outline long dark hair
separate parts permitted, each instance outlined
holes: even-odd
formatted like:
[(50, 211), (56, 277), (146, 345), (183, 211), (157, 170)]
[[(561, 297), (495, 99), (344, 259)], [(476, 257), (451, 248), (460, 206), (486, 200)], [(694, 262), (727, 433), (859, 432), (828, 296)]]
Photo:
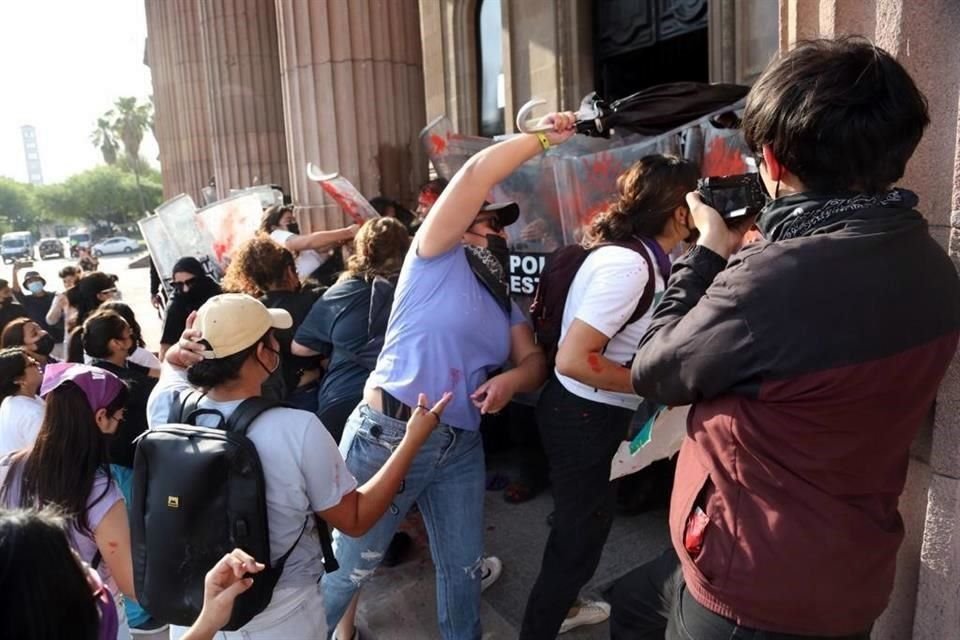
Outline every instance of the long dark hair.
[(81, 326), (76, 327), (71, 333), (67, 345), (67, 361), (77, 363), (84, 363), (84, 352), (94, 358), (103, 359), (109, 358), (111, 354), (109, 344), (110, 340), (123, 338), (124, 332), (128, 326), (127, 322), (117, 312), (101, 309), (90, 315)]
[(116, 281), (110, 276), (101, 272), (93, 272), (82, 277), (77, 284), (66, 292), (68, 302), (77, 310), (77, 323), (81, 324), (88, 316), (99, 308), (101, 301), (98, 296), (101, 292), (116, 287)]
[(283, 215), (289, 211), (293, 211), (293, 207), (288, 205), (273, 205), (264, 211), (259, 231), (267, 236), (279, 227), (279, 222)]
[(85, 575), (68, 542), (65, 519), (50, 509), (40, 510), (0, 510), (0, 593), (0, 618), (3, 622), (4, 636), (11, 638), (28, 638), (32, 640), (57, 640), (67, 637), (79, 640), (98, 640), (100, 624), (99, 610)]
[(21, 317), (13, 320), (6, 324), (0, 334), (0, 347), (5, 348), (15, 347), (24, 345), (24, 330), (26, 325), (34, 321), (29, 318)]
[[(20, 506), (27, 508), (39, 506), (57, 505), (80, 533), (93, 537), (87, 521), (90, 508), (103, 499), (110, 486), (105, 484), (103, 492), (91, 500), (90, 496), (98, 470), (103, 470), (110, 478), (108, 440), (96, 424), (94, 414), (83, 391), (71, 382), (65, 382), (45, 396), (46, 405), (42, 425), (32, 448), (15, 454), (12, 465), (23, 465), (20, 496)], [(124, 385), (105, 409), (109, 416), (126, 407), (129, 392)], [(14, 474), (9, 473), (2, 491), (5, 498)]]
[(125, 303), (118, 301), (110, 301), (102, 303), (99, 310), (105, 310), (112, 311), (120, 315), (127, 323), (130, 327), (133, 338), (138, 347), (145, 348), (146, 344), (142, 336), (142, 329), (136, 319), (135, 314), (131, 307)]
[(671, 155), (652, 154), (642, 158), (617, 178), (617, 197), (605, 211), (597, 215), (591, 222), (585, 234), (584, 245), (589, 248), (601, 242), (620, 241), (636, 236), (652, 238), (661, 233), (677, 207), (685, 206), (685, 194), (695, 189), (700, 172), (696, 163)]
[(28, 364), (27, 355), (23, 349), (18, 347), (14, 348), (8, 348), (0, 350), (0, 402), (10, 396), (16, 395), (20, 391), (20, 387), (17, 383), (17, 379), (24, 375)]

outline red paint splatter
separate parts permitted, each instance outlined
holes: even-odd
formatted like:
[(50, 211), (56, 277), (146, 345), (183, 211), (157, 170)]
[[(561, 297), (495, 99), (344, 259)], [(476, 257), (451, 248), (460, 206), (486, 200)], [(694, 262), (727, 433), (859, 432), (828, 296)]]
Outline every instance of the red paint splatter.
[(430, 141), (432, 148), (432, 152), (436, 154), (441, 154), (445, 152), (447, 146), (447, 142), (443, 137), (439, 135), (434, 134), (430, 136)]
[(603, 372), (603, 366), (601, 361), (598, 355), (594, 353), (588, 354), (587, 360), (590, 367), (593, 372), (598, 373)]
[(107, 544), (107, 545), (110, 549), (114, 549), (118, 548), (118, 544), (117, 542), (109, 541)]
[(354, 199), (351, 195), (343, 192), (331, 181), (325, 181), (320, 183), (326, 193), (335, 200), (347, 215), (351, 217), (355, 223), (361, 225), (364, 223), (364, 219), (360, 212), (361, 204)]
[(456, 368), (450, 368), (449, 373), (450, 374), (451, 388), (456, 387), (459, 383), (462, 378), (462, 374), (460, 370)]
[(747, 172), (747, 167), (743, 157), (742, 150), (728, 143), (736, 141), (718, 136), (708, 141), (703, 159), (702, 170), (704, 176), (719, 176), (741, 174)]

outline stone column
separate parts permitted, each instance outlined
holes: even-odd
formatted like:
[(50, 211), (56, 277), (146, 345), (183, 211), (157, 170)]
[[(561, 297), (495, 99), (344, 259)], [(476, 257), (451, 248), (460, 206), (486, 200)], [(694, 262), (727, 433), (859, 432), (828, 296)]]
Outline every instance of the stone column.
[(213, 169), (207, 84), (199, 20), (199, 6), (195, 0), (167, 0), (166, 4), (172, 5), (171, 11), (176, 28), (173, 43), (175, 47), (174, 76), (176, 93), (178, 100), (176, 104), (178, 154), (183, 161), (182, 169), (183, 191), (191, 196), (200, 207), (204, 205), (202, 190), (214, 174)]
[(201, 191), (213, 174), (208, 125), (207, 91), (199, 29), (199, 10), (195, 0), (146, 0), (146, 9), (148, 32), (148, 62), (151, 69), (155, 104), (155, 129), (160, 151), (165, 199), (184, 193), (189, 195), (199, 204), (203, 204)]
[(175, 27), (173, 23), (173, 5), (162, 0), (146, 0), (145, 4), (147, 28), (147, 63), (151, 71), (155, 109), (155, 136), (158, 143), (162, 173), (163, 190), (164, 198), (170, 198), (184, 191), (182, 167), (183, 163), (177, 139), (178, 126), (176, 120), (176, 84), (174, 80), (174, 64), (172, 58), (174, 54)]
[(274, 4), (268, 0), (199, 0), (199, 11), (209, 108), (209, 128), (212, 146), (213, 171), (219, 196), (227, 196), (231, 188), (244, 188), (257, 184), (279, 184), (287, 191), (289, 184), (280, 79), (276, 16)]
[(417, 186), (426, 178), (426, 161), (417, 136), (425, 124), (424, 92), (418, 4), (416, 0), (276, 0), (280, 45), (280, 60), (292, 194), (303, 229), (313, 230), (340, 226), (348, 222), (343, 214), (305, 174), (306, 162), (313, 162), (328, 172), (336, 171), (347, 178), (368, 198), (381, 194), (412, 205)]

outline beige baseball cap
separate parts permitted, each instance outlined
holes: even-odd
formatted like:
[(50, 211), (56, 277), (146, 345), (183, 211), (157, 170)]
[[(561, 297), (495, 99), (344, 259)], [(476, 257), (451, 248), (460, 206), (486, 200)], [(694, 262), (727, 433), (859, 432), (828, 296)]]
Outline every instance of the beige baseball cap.
[(199, 339), (206, 341), (211, 348), (200, 353), (203, 357), (209, 359), (220, 359), (236, 354), (255, 344), (271, 329), (288, 329), (292, 327), (292, 318), (287, 311), (280, 309), (268, 309), (260, 301), (246, 294), (222, 294), (210, 298), (197, 312), (194, 328), (199, 330), (201, 334)]

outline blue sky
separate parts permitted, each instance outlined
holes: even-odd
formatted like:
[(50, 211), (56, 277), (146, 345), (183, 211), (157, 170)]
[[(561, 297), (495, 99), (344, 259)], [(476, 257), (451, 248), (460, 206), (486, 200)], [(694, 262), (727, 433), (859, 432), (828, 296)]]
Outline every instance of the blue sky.
[[(113, 100), (120, 95), (133, 95), (144, 100), (152, 92), (149, 69), (143, 64), (146, 30), (143, 0), (6, 0), (0, 4), (0, 85), (3, 97), (0, 101), (0, 175), (26, 182), (26, 168), (19, 126), (29, 123), (36, 127), (45, 184), (59, 182), (77, 172), (96, 166), (103, 159), (88, 139), (98, 116), (111, 107)], [(149, 133), (140, 153), (156, 165), (157, 147)]]

